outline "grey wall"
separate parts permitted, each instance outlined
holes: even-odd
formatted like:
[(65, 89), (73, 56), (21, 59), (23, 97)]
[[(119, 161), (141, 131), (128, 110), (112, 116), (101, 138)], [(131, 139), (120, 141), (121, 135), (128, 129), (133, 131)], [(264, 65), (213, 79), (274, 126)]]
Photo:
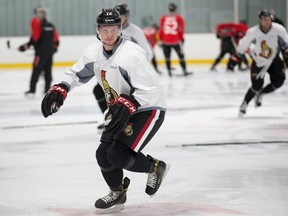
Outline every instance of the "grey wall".
[[(184, 16), (186, 23), (186, 32), (201, 33), (212, 32), (218, 22), (228, 22), (234, 20), (233, 4), (234, 0), (142, 0), (127, 0), (123, 1), (115, 0), (0, 0), (0, 36), (18, 36), (29, 35), (29, 24), (30, 20), (33, 15), (33, 8), (38, 5), (46, 7), (48, 14), (48, 19), (54, 23), (61, 35), (81, 35), (94, 34), (95, 19), (99, 11), (103, 8), (110, 8), (115, 6), (117, 2), (129, 4), (131, 15), (130, 20), (141, 27), (149, 23), (153, 22), (153, 18), (157, 22), (162, 14), (167, 13), (167, 5), (171, 2), (175, 2), (179, 7), (179, 13)], [(253, 25), (257, 23), (257, 12), (263, 8), (273, 8), (282, 20), (286, 21), (287, 12), (286, 9), (286, 0), (239, 0), (239, 18), (248, 20), (249, 25)]]

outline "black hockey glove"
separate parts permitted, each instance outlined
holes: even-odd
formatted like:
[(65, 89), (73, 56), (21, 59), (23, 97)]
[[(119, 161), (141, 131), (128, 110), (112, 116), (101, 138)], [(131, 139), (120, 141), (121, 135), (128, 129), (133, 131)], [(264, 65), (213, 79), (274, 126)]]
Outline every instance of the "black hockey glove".
[(26, 51), (29, 47), (29, 45), (28, 44), (24, 44), (18, 47), (18, 51), (22, 52)]
[(51, 87), (50, 88), (46, 94), (42, 101), (41, 108), (42, 113), (45, 118), (46, 118), (54, 113), (56, 113), (63, 104), (66, 97), (67, 97), (68, 87), (64, 84), (60, 83)]
[(114, 104), (110, 107), (108, 112), (105, 116), (105, 129), (107, 133), (113, 136), (117, 136), (124, 128), (128, 122), (130, 117), (137, 109), (140, 105), (134, 97), (122, 94), (116, 100), (115, 104)]

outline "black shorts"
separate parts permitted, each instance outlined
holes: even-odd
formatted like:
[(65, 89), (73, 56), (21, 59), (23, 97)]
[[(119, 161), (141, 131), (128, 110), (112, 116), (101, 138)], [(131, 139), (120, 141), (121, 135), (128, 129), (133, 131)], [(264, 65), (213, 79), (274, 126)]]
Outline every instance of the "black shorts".
[[(279, 56), (276, 56), (273, 61), (269, 68), (267, 70), (270, 76), (270, 80), (273, 82), (274, 81), (285, 79), (285, 67), (284, 63), (280, 58)], [(257, 80), (257, 75), (259, 74), (263, 67), (257, 67), (255, 62), (253, 60), (251, 67), (251, 78), (252, 82)]]
[(136, 152), (140, 152), (143, 149), (156, 133), (162, 124), (164, 120), (165, 116), (165, 111), (159, 110), (148, 110), (150, 111), (139, 112), (131, 116), (128, 123), (121, 133), (117, 137), (112, 137), (108, 135), (104, 129), (101, 138), (101, 142), (106, 142), (110, 143), (114, 140), (118, 141), (128, 146)]

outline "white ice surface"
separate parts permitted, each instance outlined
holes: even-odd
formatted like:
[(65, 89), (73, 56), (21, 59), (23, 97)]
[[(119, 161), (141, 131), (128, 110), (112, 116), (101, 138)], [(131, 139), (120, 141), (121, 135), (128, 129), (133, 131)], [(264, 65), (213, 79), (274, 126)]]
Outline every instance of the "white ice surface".
[[(246, 116), (241, 119), (237, 117), (239, 106), (250, 84), (248, 72), (228, 73), (224, 71), (209, 72), (207, 67), (190, 67), (194, 72), (194, 76), (170, 78), (165, 74), (160, 77), (167, 95), (168, 111), (163, 126), (143, 152), (164, 160), (172, 166), (159, 192), (152, 199), (145, 194), (146, 174), (124, 172), (131, 179), (125, 211), (113, 215), (126, 216), (167, 216), (172, 215), (215, 216), (240, 215), (263, 216), (288, 216), (288, 142), (277, 144), (276, 141), (288, 141), (288, 88), (287, 83), (280, 89), (264, 98), (262, 107), (255, 109), (252, 100), (249, 105)], [(33, 99), (24, 98), (23, 92), (27, 90), (30, 74), (30, 70), (0, 71), (0, 211), (0, 216), (88, 216), (95, 215), (94, 203), (96, 199), (106, 194), (108, 190), (95, 159), (95, 151), (99, 143), (100, 134), (96, 130), (96, 121), (101, 122), (103, 117), (92, 94), (95, 80), (69, 93), (64, 105), (58, 113), (46, 119), (41, 116), (40, 107), (42, 98), (43, 80), (39, 80), (37, 96)], [(242, 142), (242, 145), (219, 145), (182, 147), (167, 147), (167, 145), (214, 143), (225, 143), (228, 142)], [(59, 81), (64, 69), (58, 67), (54, 72), (55, 82)], [(245, 142), (260, 142), (261, 143), (246, 145)], [(264, 141), (272, 142), (269, 144), (260, 144)]]

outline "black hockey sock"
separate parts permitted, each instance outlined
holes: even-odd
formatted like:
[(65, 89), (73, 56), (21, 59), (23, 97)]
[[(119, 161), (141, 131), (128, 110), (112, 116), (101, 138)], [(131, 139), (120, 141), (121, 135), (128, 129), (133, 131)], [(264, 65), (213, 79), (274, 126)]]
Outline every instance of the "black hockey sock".
[(104, 178), (107, 184), (110, 188), (116, 188), (120, 186), (121, 185), (122, 185), (123, 174), (123, 170), (120, 168), (116, 167), (112, 170), (107, 172), (105, 171), (101, 171)]
[(132, 166), (129, 168), (128, 169), (129, 171), (138, 172), (143, 172), (147, 173), (149, 171), (151, 164), (151, 162), (143, 153), (139, 152), (138, 153), (137, 152), (133, 158), (134, 162)]
[(245, 96), (244, 101), (246, 101), (247, 104), (252, 100), (256, 93), (250, 88), (249, 88)]
[(180, 64), (184, 72), (185, 70), (186, 72), (186, 64), (184, 59), (180, 59)]
[(171, 63), (170, 59), (166, 59), (166, 66), (168, 71), (171, 71)]

